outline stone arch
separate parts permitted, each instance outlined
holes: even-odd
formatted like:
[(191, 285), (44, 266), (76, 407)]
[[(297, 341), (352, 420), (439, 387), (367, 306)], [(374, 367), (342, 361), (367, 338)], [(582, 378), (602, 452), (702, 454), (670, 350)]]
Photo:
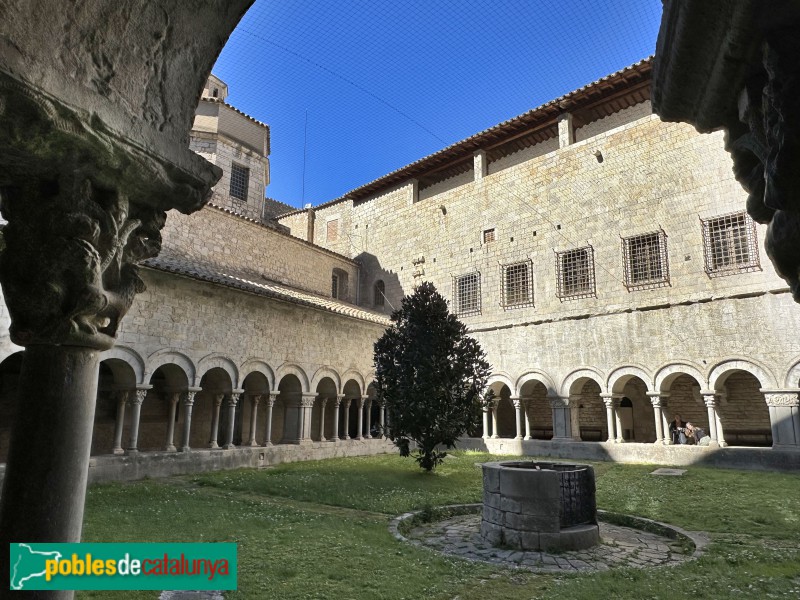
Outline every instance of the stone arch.
[(530, 381), (536, 380), (543, 384), (547, 388), (548, 394), (553, 395), (557, 394), (557, 389), (552, 378), (546, 372), (536, 369), (532, 369), (517, 379), (516, 387), (510, 389), (515, 390), (515, 395), (520, 396), (524, 385)]
[(777, 388), (777, 380), (769, 369), (762, 364), (757, 363), (751, 359), (737, 358), (723, 360), (713, 366), (709, 371), (708, 381), (709, 385), (709, 389), (718, 390), (722, 386), (729, 375), (736, 370), (748, 372), (758, 380), (762, 388), (769, 388), (773, 389)]
[(100, 358), (100, 362), (109, 361), (112, 359), (117, 359), (129, 365), (133, 371), (135, 378), (135, 383), (140, 384), (145, 382), (144, 378), (145, 374), (145, 360), (134, 350), (125, 346), (116, 346), (101, 353)]
[(487, 389), (496, 383), (501, 383), (506, 385), (513, 395), (516, 389), (516, 388), (512, 379), (511, 376), (504, 372), (499, 372), (491, 374), (488, 379), (486, 385)]
[(258, 372), (264, 375), (268, 382), (269, 388), (270, 390), (274, 389), (276, 384), (274, 370), (265, 361), (254, 358), (249, 358), (243, 363), (239, 369), (239, 373), (243, 375), (242, 382), (251, 372)]
[(657, 370), (654, 379), (654, 384), (653, 391), (664, 392), (668, 391), (674, 381), (682, 375), (687, 375), (693, 378), (702, 387), (708, 386), (708, 382), (701, 369), (697, 366), (688, 362), (675, 362), (664, 365)]
[(275, 376), (275, 381), (276, 389), (278, 389), (281, 381), (285, 376), (290, 374), (296, 376), (301, 385), (301, 392), (305, 393), (309, 393), (309, 380), (303, 368), (293, 363), (283, 363), (277, 370)]
[(364, 377), (358, 372), (352, 369), (350, 369), (343, 374), (340, 379), (341, 385), (340, 390), (344, 391), (344, 385), (350, 380), (354, 380), (358, 385), (360, 389), (362, 394), (366, 388), (365, 381)]
[(584, 383), (588, 380), (593, 380), (599, 385), (602, 391), (604, 383), (606, 379), (604, 375), (598, 370), (591, 367), (582, 367), (571, 372), (565, 377), (561, 385), (561, 391), (560, 396), (565, 397), (569, 397), (570, 393), (581, 390)]
[(342, 385), (342, 380), (338, 373), (331, 367), (321, 367), (314, 373), (310, 385), (310, 391), (316, 391), (318, 385), (324, 377), (328, 377), (335, 383), (337, 392), (341, 391)]
[(197, 371), (197, 379), (198, 383), (207, 372), (214, 368), (219, 368), (225, 371), (230, 378), (231, 384), (234, 390), (239, 387), (239, 374), (235, 363), (230, 359), (218, 353), (214, 353), (199, 359)]
[(784, 388), (791, 389), (800, 387), (800, 366), (800, 357), (796, 357), (791, 363), (791, 367), (787, 371), (784, 381)]
[(621, 393), (628, 381), (633, 377), (637, 377), (642, 380), (649, 389), (653, 389), (652, 385), (653, 381), (652, 377), (643, 367), (635, 365), (627, 365), (616, 369), (609, 374), (606, 385), (607, 390), (614, 393)]
[(152, 376), (159, 367), (166, 364), (173, 364), (181, 368), (186, 375), (190, 386), (195, 385), (196, 379), (197, 369), (191, 359), (183, 353), (169, 349), (162, 349), (151, 354), (147, 360), (147, 366), (144, 375), (143, 381), (149, 381)]

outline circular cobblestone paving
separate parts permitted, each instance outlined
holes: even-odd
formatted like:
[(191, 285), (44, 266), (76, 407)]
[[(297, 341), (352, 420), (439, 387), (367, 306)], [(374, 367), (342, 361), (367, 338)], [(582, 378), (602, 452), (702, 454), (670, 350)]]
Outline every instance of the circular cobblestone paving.
[(416, 517), (414, 513), (403, 515), (393, 521), (391, 529), (397, 538), (444, 553), (468, 559), (545, 572), (574, 572), (599, 571), (619, 567), (643, 568), (676, 565), (698, 557), (706, 541), (703, 536), (642, 519), (641, 524), (654, 526), (647, 529), (661, 529), (674, 534), (670, 537), (630, 527), (599, 521), (601, 544), (590, 549), (555, 553), (506, 549), (490, 546), (480, 535), (481, 516), (473, 511), (480, 510), (480, 505), (456, 507), (454, 512), (468, 512), (472, 514), (460, 514), (435, 521), (414, 525), (402, 535), (399, 526), (404, 520)]

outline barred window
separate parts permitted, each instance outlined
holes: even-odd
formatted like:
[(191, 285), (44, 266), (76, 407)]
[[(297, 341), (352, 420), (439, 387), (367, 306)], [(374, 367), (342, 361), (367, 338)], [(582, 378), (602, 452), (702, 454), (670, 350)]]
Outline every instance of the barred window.
[(332, 276), (332, 281), (331, 294), (333, 298), (338, 298), (339, 290), (339, 279), (338, 275), (334, 274)]
[(481, 309), (480, 300), (480, 274), (478, 271), (454, 278), (454, 301), (455, 311), (458, 316), (463, 316), (476, 314), (480, 314)]
[(562, 300), (583, 298), (595, 295), (595, 283), (593, 257), (593, 250), (591, 246), (556, 253), (556, 261), (558, 292), (558, 297)]
[(484, 244), (495, 241), (496, 237), (495, 234), (495, 230), (496, 229), (492, 228), (491, 229), (487, 229), (483, 231), (483, 242)]
[(707, 274), (712, 277), (756, 270), (760, 270), (760, 264), (757, 243), (755, 222), (744, 212), (737, 212), (718, 217), (702, 220), (705, 257), (705, 269)]
[(383, 307), (385, 304), (385, 285), (383, 280), (378, 280), (374, 286), (374, 306), (379, 307)]
[(336, 242), (338, 239), (338, 226), (339, 222), (338, 219), (334, 219), (327, 222), (326, 227), (326, 242)]
[(533, 298), (532, 279), (531, 275), (532, 269), (532, 262), (529, 260), (521, 262), (502, 266), (502, 280), (503, 284), (502, 293), (502, 305), (505, 307), (512, 307), (529, 306), (533, 304)]
[(665, 232), (662, 230), (639, 235), (623, 238), (623, 258), (625, 270), (625, 284), (628, 290), (647, 289), (665, 286), (669, 284), (669, 274)]
[(232, 164), (230, 183), (230, 196), (243, 201), (247, 201), (247, 196), (249, 181), (249, 169), (236, 164)]

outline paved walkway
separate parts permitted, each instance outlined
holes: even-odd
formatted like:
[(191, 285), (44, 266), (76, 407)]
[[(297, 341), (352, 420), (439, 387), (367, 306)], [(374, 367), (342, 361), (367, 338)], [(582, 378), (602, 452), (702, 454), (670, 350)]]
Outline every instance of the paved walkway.
[(640, 568), (677, 565), (694, 558), (693, 549), (688, 550), (678, 541), (657, 534), (601, 522), (599, 526), (602, 544), (587, 550), (552, 553), (494, 548), (479, 536), (481, 516), (473, 514), (456, 516), (440, 521), (423, 524), (411, 530), (406, 536), (411, 542), (423, 545), (444, 553), (468, 559), (546, 572), (569, 572), (600, 571), (618, 567), (633, 567)]

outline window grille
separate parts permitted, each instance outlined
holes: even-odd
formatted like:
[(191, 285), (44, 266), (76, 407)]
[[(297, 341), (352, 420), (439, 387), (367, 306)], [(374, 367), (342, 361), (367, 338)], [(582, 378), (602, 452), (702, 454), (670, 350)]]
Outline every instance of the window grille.
[(532, 262), (529, 260), (521, 262), (501, 266), (502, 272), (502, 306), (508, 308), (514, 307), (533, 306), (532, 266)]
[(326, 236), (327, 242), (336, 242), (338, 239), (338, 219), (334, 219), (327, 222), (326, 231)]
[(625, 284), (629, 291), (644, 289), (650, 289), (670, 285), (666, 239), (666, 233), (662, 230), (658, 231), (629, 237), (622, 239), (623, 253), (623, 260), (625, 271)]
[(460, 276), (454, 278), (454, 301), (455, 311), (458, 316), (464, 316), (480, 314), (481, 310), (480, 295), (480, 274), (478, 271)]
[(339, 278), (336, 274), (332, 274), (332, 281), (331, 294), (333, 298), (338, 298), (339, 286)]
[(249, 181), (249, 169), (236, 164), (232, 164), (230, 183), (230, 196), (243, 201), (247, 201), (247, 196)]
[(483, 242), (484, 244), (495, 241), (496, 237), (495, 234), (495, 230), (493, 227), (492, 229), (488, 229), (483, 231)]
[(382, 280), (378, 280), (375, 284), (374, 289), (374, 306), (379, 307), (383, 307), (385, 304), (385, 285)]
[(565, 251), (556, 251), (556, 261), (558, 296), (562, 301), (595, 296), (595, 278), (593, 258), (593, 249), (590, 245), (586, 247)]
[(707, 219), (701, 219), (703, 230), (703, 237), (705, 257), (705, 271), (711, 277), (728, 275), (736, 273), (760, 270), (760, 263), (757, 242), (755, 222), (744, 212), (737, 212), (718, 217)]

